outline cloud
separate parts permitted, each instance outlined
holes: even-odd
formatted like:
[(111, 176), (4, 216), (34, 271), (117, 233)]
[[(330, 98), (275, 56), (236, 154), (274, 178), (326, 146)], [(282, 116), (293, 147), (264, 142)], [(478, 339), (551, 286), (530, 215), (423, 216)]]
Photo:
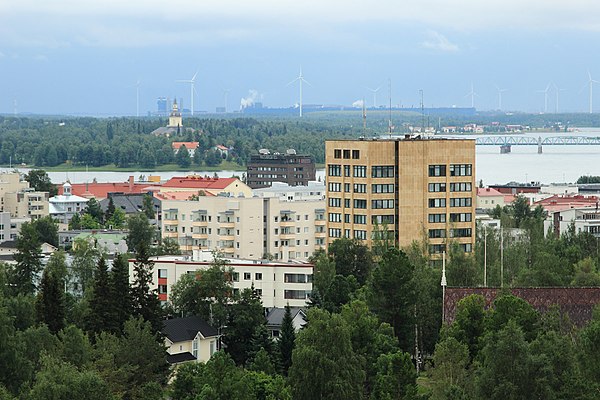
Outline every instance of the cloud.
[(455, 52), (459, 51), (459, 46), (451, 42), (443, 35), (438, 32), (434, 31), (430, 31), (427, 36), (429, 37), (424, 41), (421, 44), (424, 48), (436, 50), (444, 52)]

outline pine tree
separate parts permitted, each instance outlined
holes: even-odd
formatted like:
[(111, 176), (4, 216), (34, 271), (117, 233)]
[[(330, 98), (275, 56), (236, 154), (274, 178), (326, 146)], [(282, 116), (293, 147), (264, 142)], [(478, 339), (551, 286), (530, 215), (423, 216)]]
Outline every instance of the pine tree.
[(149, 258), (147, 244), (143, 244), (138, 247), (133, 269), (134, 273), (134, 282), (131, 289), (134, 314), (141, 316), (145, 320), (150, 322), (155, 333), (162, 331), (162, 311), (159, 299), (156, 290), (150, 290), (150, 286), (152, 282), (152, 273), (154, 264)]
[(290, 307), (288, 302), (285, 308), (285, 312), (282, 321), (278, 344), (281, 360), (281, 367), (283, 375), (287, 375), (289, 369), (292, 363), (292, 354), (295, 344), (295, 340), (296, 336)]
[(115, 211), (115, 207), (114, 202), (112, 196), (109, 197), (109, 202), (105, 213), (104, 220), (106, 221), (110, 220), (113, 215)]
[(111, 308), (111, 293), (107, 265), (104, 257), (100, 257), (94, 275), (93, 288), (91, 298), (89, 302), (90, 310), (87, 326), (90, 336), (97, 334), (103, 331), (115, 331), (114, 325), (115, 323), (113, 310)]
[(154, 205), (153, 196), (149, 194), (144, 194), (143, 199), (142, 210), (148, 219), (154, 219), (155, 217)]
[(39, 321), (46, 324), (51, 332), (55, 334), (59, 332), (65, 325), (65, 310), (64, 287), (56, 273), (49, 269), (46, 269), (43, 274), (36, 302), (36, 308), (37, 316)]
[(109, 275), (110, 289), (110, 299), (111, 307), (115, 321), (114, 326), (116, 330), (114, 333), (120, 334), (123, 330), (124, 324), (132, 316), (132, 307), (131, 288), (129, 282), (129, 269), (126, 255), (117, 255), (113, 262), (113, 266)]
[(21, 228), (20, 234), (17, 240), (17, 252), (14, 258), (16, 262), (13, 277), (13, 284), (16, 294), (30, 295), (35, 293), (36, 286), (35, 282), (39, 273), (42, 269), (41, 258), (41, 248), (38, 234), (34, 226), (30, 222), (25, 222)]

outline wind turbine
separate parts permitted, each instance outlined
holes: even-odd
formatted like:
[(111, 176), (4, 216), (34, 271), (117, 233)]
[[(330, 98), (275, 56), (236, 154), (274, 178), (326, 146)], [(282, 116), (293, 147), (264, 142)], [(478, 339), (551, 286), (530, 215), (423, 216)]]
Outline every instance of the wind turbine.
[(373, 108), (375, 108), (377, 107), (376, 102), (376, 97), (377, 93), (381, 88), (381, 86), (379, 86), (375, 89), (368, 87), (365, 88), (367, 89), (373, 93)]
[(554, 82), (552, 84), (554, 88), (556, 97), (555, 108), (555, 112), (557, 115), (559, 108), (559, 94), (561, 91), (565, 91), (566, 89), (559, 88)]
[(195, 115), (194, 114), (194, 101), (195, 85), (195, 80), (198, 73), (198, 71), (196, 71), (196, 72), (191, 79), (187, 80), (178, 80), (175, 82), (190, 83), (191, 99), (191, 116)]
[(474, 108), (474, 97), (476, 96), (480, 96), (475, 92), (474, 91), (474, 86), (472, 82), (471, 83), (470, 91), (464, 96), (466, 97), (470, 96), (471, 98), (471, 108)]
[(549, 82), (545, 89), (535, 91), (538, 93), (544, 93), (544, 113), (548, 113), (547, 112), (548, 92), (550, 88), (551, 84)]
[(588, 71), (588, 75), (589, 79), (587, 83), (588, 85), (589, 83), (589, 114), (593, 113), (593, 84), (596, 83), (600, 83), (599, 81), (593, 79), (589, 70)]
[(498, 92), (498, 109), (501, 110), (502, 110), (502, 93), (508, 91), (508, 89), (501, 89), (499, 86), (495, 85), (496, 88)]
[(304, 79), (302, 72), (302, 67), (300, 67), (300, 71), (299, 76), (287, 84), (286, 86), (288, 86), (296, 82), (297, 81), (299, 81), (300, 100), (299, 107), (299, 116), (302, 117), (303, 107), (303, 83), (310, 85), (308, 86), (312, 86), (309, 82)]

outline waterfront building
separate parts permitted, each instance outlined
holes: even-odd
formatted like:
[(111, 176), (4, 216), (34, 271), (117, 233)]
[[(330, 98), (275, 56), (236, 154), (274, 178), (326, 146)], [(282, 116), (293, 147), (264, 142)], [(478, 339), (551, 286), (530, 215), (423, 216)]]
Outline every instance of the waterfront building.
[[(232, 268), (232, 285), (235, 293), (248, 288), (253, 288), (260, 297), (264, 308), (284, 307), (288, 304), (294, 307), (306, 307), (312, 290), (313, 265), (308, 263), (261, 260), (233, 259), (225, 258), (226, 268)], [(159, 298), (163, 304), (169, 301), (173, 285), (185, 274), (192, 274), (210, 268), (213, 262), (213, 253), (206, 251), (194, 251), (192, 256), (160, 256), (150, 258), (153, 262), (151, 290), (157, 290)], [(134, 277), (133, 266), (136, 259), (130, 259), (129, 264), (130, 281), (133, 282)]]
[(202, 196), (213, 195), (224, 195), (232, 197), (248, 197), (252, 196), (252, 192), (251, 188), (237, 178), (231, 178), (205, 177), (198, 175), (189, 175), (184, 177), (173, 177), (163, 184), (159, 189), (160, 193), (171, 192), (190, 192), (190, 195), (194, 194)]
[(291, 149), (287, 150), (285, 154), (275, 153), (270, 153), (267, 149), (262, 149), (258, 155), (252, 155), (247, 165), (246, 183), (253, 189), (271, 186), (275, 182), (283, 182), (293, 186), (300, 185), (307, 185), (309, 181), (314, 181), (316, 174), (315, 164), (311, 156), (305, 155), (298, 155), (295, 150)]
[(329, 243), (341, 237), (357, 239), (370, 246), (375, 238), (384, 237), (392, 239), (402, 247), (408, 246), (414, 241), (428, 240), (430, 253), (441, 255), (450, 241), (456, 241), (465, 252), (473, 252), (475, 239), (475, 141), (466, 139), (449, 139), (412, 137), (408, 135), (404, 138), (344, 140), (330, 140), (326, 142), (327, 234)]
[[(136, 182), (133, 176), (129, 176), (128, 180), (124, 182), (98, 182), (94, 180), (92, 182), (80, 183), (69, 183), (71, 192), (71, 195), (77, 195), (88, 199), (93, 198), (97, 199), (99, 201), (108, 198), (110, 193), (135, 194), (142, 194), (150, 192), (154, 190), (158, 190), (157, 187), (160, 186), (160, 177), (156, 176), (149, 176), (148, 181)], [(63, 186), (58, 188), (58, 194), (63, 195), (64, 193)]]
[(61, 224), (68, 224), (73, 216), (82, 212), (85, 208), (89, 199), (72, 194), (71, 189), (71, 184), (67, 181), (63, 186), (63, 194), (55, 196), (49, 199), (49, 214)]

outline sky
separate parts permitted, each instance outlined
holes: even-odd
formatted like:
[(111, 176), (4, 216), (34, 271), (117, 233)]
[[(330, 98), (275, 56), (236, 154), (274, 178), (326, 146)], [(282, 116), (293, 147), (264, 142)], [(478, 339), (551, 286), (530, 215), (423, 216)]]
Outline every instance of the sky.
[[(589, 74), (600, 82), (600, 3), (589, 0), (306, 0), (302, 1), (280, 0), (51, 0), (0, 0), (0, 113), (66, 114), (104, 116), (135, 115), (138, 90), (140, 115), (156, 110), (156, 97), (181, 98), (184, 108), (190, 108), (190, 84), (177, 80), (189, 80), (196, 74), (194, 110), (211, 112), (226, 105), (229, 111), (238, 110), (243, 102), (259, 101), (270, 107), (289, 107), (299, 102), (299, 82), (287, 85), (301, 73), (309, 84), (303, 86), (303, 104), (351, 105), (364, 100), (368, 106), (388, 104), (390, 92), (393, 106), (419, 107), (421, 89), (426, 107), (471, 107), (471, 86), (475, 108), (482, 110), (499, 110), (498, 89), (502, 89), (502, 111), (548, 112), (589, 112)], [(593, 110), (600, 113), (600, 85), (594, 84)], [(380, 88), (375, 99), (370, 89)]]

